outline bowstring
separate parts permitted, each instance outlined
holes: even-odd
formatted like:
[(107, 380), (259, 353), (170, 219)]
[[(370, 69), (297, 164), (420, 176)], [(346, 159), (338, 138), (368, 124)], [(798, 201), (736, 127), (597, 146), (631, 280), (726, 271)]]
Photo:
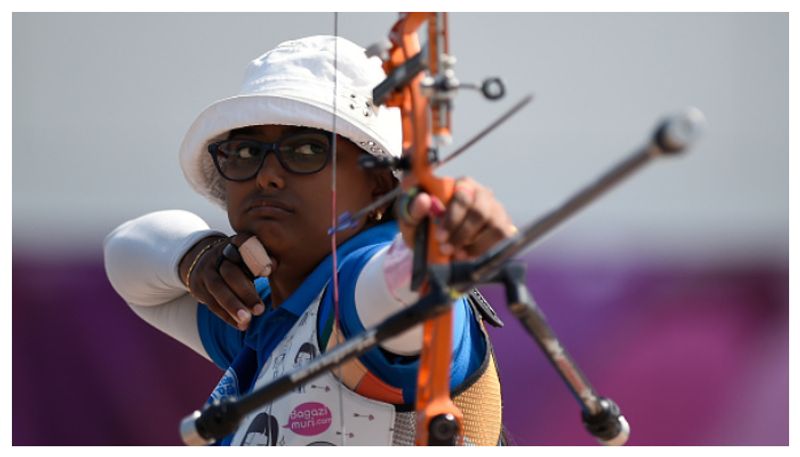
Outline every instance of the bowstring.
[[(334, 228), (331, 238), (333, 295), (334, 307), (334, 328), (338, 336), (343, 338), (339, 318), (339, 291), (337, 245), (337, 196), (336, 192), (337, 186), (337, 136), (336, 132), (337, 122), (338, 57), (338, 12), (334, 12), (334, 73), (332, 129), (331, 135), (332, 139), (332, 151), (331, 208), (331, 224)], [(344, 410), (342, 390), (342, 368), (340, 364), (337, 368), (339, 402), (339, 413), (341, 440), (341, 445), (345, 445), (347, 432), (344, 421)]]

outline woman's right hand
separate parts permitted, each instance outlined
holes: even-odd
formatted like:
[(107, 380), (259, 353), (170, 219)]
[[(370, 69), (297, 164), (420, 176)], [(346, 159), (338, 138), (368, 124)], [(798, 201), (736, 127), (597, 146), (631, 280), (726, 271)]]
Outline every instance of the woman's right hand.
[[(181, 279), (188, 287), (191, 295), (201, 303), (206, 304), (210, 310), (230, 325), (242, 331), (248, 328), (253, 315), (262, 315), (266, 309), (256, 290), (253, 282), (241, 266), (227, 260), (220, 262), (222, 251), (226, 244), (225, 238), (215, 236), (202, 239), (186, 253), (180, 263), (179, 270)], [(235, 246), (241, 246), (251, 235), (237, 234), (230, 239)], [(193, 262), (195, 263), (188, 278), (188, 284), (186, 284), (187, 274)]]

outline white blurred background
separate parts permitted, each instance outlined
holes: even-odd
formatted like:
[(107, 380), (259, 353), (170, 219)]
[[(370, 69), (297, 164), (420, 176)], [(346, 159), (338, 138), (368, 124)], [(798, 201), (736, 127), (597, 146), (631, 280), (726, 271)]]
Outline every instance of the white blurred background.
[[(502, 76), (509, 90), (506, 99), (492, 103), (465, 91), (456, 100), (454, 146), (459, 145), (526, 93), (535, 93), (535, 102), (447, 168), (446, 173), (471, 176), (492, 187), (518, 224), (541, 215), (648, 139), (660, 118), (690, 105), (701, 107), (709, 121), (707, 134), (687, 156), (655, 163), (596, 204), (543, 243), (541, 249), (565, 255), (647, 251), (650, 257), (756, 261), (788, 258), (788, 13), (548, 14), (453, 13), (450, 19), (453, 54), (458, 58), (456, 73), (462, 81), (476, 82), (487, 76)], [(311, 34), (334, 33), (332, 13), (174, 14), (15, 14), (13, 18), (13, 239), (15, 250), (73, 253), (99, 250), (102, 237), (122, 221), (156, 209), (183, 208), (196, 212), (216, 228), (229, 229), (224, 213), (192, 192), (184, 180), (177, 159), (178, 144), (195, 115), (213, 101), (237, 93), (246, 63), (282, 41)], [(338, 33), (366, 47), (381, 37), (395, 19), (394, 13), (340, 13)]]

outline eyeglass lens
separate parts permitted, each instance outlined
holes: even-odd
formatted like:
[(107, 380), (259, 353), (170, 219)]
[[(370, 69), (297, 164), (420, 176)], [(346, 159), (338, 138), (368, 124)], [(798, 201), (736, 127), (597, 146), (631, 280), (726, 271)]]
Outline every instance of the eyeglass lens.
[(279, 162), (288, 171), (299, 174), (308, 174), (315, 173), (324, 168), (327, 163), (330, 149), (330, 141), (327, 134), (319, 132), (309, 132), (290, 136), (281, 140), (277, 143), (268, 143), (247, 139), (232, 139), (213, 144), (209, 148), (219, 171), (228, 180), (247, 180), (253, 178), (259, 171), (268, 153), (275, 152)]

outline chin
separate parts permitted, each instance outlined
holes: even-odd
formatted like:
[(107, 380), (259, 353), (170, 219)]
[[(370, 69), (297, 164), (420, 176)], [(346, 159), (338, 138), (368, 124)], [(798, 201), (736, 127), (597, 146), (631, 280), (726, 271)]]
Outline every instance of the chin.
[(291, 245), (293, 237), (292, 235), (293, 231), (291, 227), (287, 224), (272, 220), (260, 220), (248, 225), (247, 231), (256, 235), (265, 247), (269, 250), (278, 251)]

